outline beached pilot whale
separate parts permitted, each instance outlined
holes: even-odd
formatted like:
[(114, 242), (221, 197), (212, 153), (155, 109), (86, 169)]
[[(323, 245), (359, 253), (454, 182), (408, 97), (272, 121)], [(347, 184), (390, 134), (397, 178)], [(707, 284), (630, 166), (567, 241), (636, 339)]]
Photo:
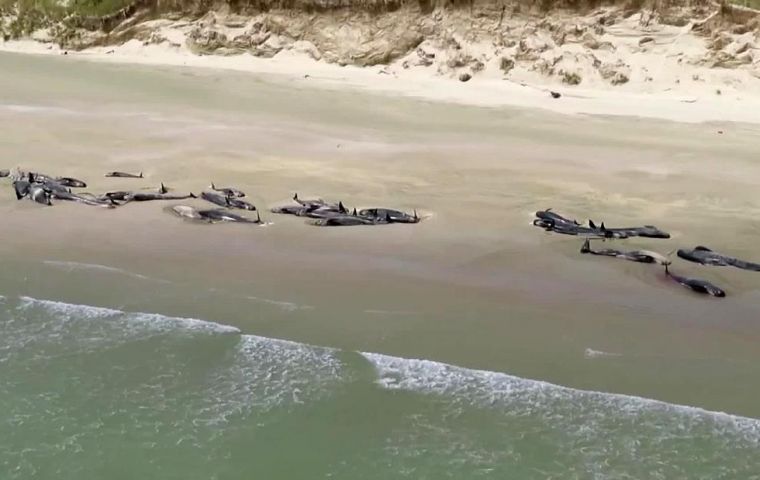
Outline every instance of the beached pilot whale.
[(725, 291), (709, 282), (704, 280), (693, 279), (674, 274), (669, 271), (668, 265), (665, 265), (665, 272), (667, 277), (687, 288), (698, 293), (709, 295), (716, 297), (725, 297), (726, 295)]
[(296, 192), (293, 199), (298, 205), (271, 208), (271, 212), (279, 214), (287, 214), (299, 216), (304, 216), (312, 218), (324, 218), (332, 216), (345, 215), (349, 214), (349, 210), (340, 202), (337, 204), (328, 204), (321, 199), (309, 200), (301, 200)]
[(195, 194), (191, 193), (184, 195), (176, 195), (156, 193), (144, 192), (131, 192), (125, 197), (124, 201), (127, 202), (135, 201), (138, 202), (158, 200), (182, 200), (190, 198), (198, 198)]
[(598, 227), (593, 221), (589, 221), (589, 226), (585, 227), (575, 220), (566, 218), (548, 209), (543, 211), (539, 211), (535, 213), (536, 219), (534, 219), (533, 224), (548, 231), (565, 235), (584, 236), (592, 238), (621, 239), (632, 237), (661, 238), (665, 239), (670, 238), (669, 234), (652, 225), (647, 225), (640, 227), (608, 228), (603, 223)]
[(183, 205), (179, 205), (171, 207), (171, 212), (183, 218), (186, 218), (194, 220), (201, 220), (202, 218), (198, 213), (197, 209), (189, 206)]
[(244, 192), (236, 188), (232, 187), (216, 187), (214, 183), (212, 182), (209, 188), (215, 191), (223, 193), (226, 197), (234, 197), (241, 198), (247, 196)]
[[(606, 235), (616, 238), (641, 237), (648, 238), (667, 239), (671, 238), (670, 234), (652, 225), (645, 225), (641, 227), (606, 228), (603, 222), (598, 229)], [(593, 221), (589, 220), (589, 226), (596, 229), (597, 228)]]
[(571, 224), (577, 226), (582, 225), (574, 219), (569, 219), (563, 216), (552, 211), (552, 208), (548, 208), (545, 210), (535, 212), (535, 216), (539, 219), (543, 220), (549, 223), (562, 223)]
[(286, 205), (288, 206), (275, 207), (270, 210), (272, 213), (279, 214), (285, 214), (290, 215), (301, 216), (301, 212), (304, 211), (304, 207), (300, 205)]
[(227, 206), (229, 208), (233, 208), (251, 211), (255, 211), (256, 207), (252, 204), (244, 200), (237, 198), (228, 196), (224, 198), (226, 198)]
[(672, 263), (668, 258), (656, 252), (649, 251), (645, 250), (625, 251), (610, 249), (592, 250), (590, 246), (590, 240), (586, 239), (581, 248), (580, 252), (584, 254), (588, 254), (613, 257), (641, 263), (656, 263), (662, 265), (668, 265)]
[(86, 193), (76, 194), (70, 192), (54, 191), (49, 194), (53, 198), (61, 200), (72, 201), (92, 206), (100, 206), (109, 208), (113, 208), (119, 204), (107, 197), (95, 197), (94, 195)]
[(231, 197), (209, 192), (201, 192), (201, 198), (222, 207), (242, 209), (244, 210), (255, 211), (256, 207), (252, 204), (239, 198)]
[(113, 192), (108, 192), (104, 194), (104, 197), (109, 199), (113, 201), (126, 201), (127, 199), (134, 192), (126, 191), (117, 191)]
[(144, 178), (143, 175), (143, 171), (138, 174), (127, 173), (125, 172), (113, 171), (115, 172), (109, 172), (104, 175), (105, 177), (126, 178)]
[(28, 195), (31, 184), (28, 180), (20, 179), (22, 180), (14, 180), (13, 185), (17, 200), (21, 199)]
[(698, 246), (691, 250), (679, 249), (676, 254), (681, 258), (688, 261), (710, 266), (731, 266), (745, 270), (756, 271), (760, 271), (760, 264), (746, 261), (733, 257), (715, 252), (708, 248), (703, 246)]
[(226, 207), (227, 205), (227, 197), (214, 193), (207, 192), (203, 191), (200, 196), (202, 199), (219, 206)]
[(212, 222), (233, 222), (240, 223), (263, 224), (259, 213), (257, 211), (257, 218), (254, 220), (233, 213), (228, 210), (222, 209), (211, 209), (207, 210), (198, 210), (197, 213), (203, 219)]
[(348, 215), (349, 211), (341, 201), (336, 205), (325, 205), (314, 208), (307, 208), (298, 215), (314, 218), (326, 218), (335, 216)]
[(83, 181), (75, 178), (69, 177), (58, 177), (53, 180), (59, 184), (65, 187), (74, 188), (86, 188), (87, 184)]
[(370, 219), (364, 217), (352, 215), (341, 214), (339, 215), (328, 216), (316, 219), (310, 222), (312, 225), (325, 227), (336, 226), (350, 226), (373, 225), (377, 223)]
[(28, 194), (31, 200), (35, 201), (37, 203), (49, 206), (53, 205), (52, 204), (50, 191), (41, 185), (37, 184), (31, 184), (29, 188)]
[(244, 223), (257, 224), (263, 224), (259, 213), (257, 211), (257, 219), (252, 219), (241, 216), (224, 209), (208, 209), (200, 210), (190, 206), (184, 205), (177, 205), (170, 208), (171, 212), (183, 218), (199, 221), (203, 221), (211, 223), (222, 222)]
[(547, 230), (545, 231), (566, 235), (590, 237), (591, 238), (627, 238), (626, 234), (609, 232), (604, 228), (598, 228), (584, 227), (574, 220), (569, 220), (555, 214), (551, 216), (541, 216), (533, 220), (533, 225)]
[(304, 200), (300, 199), (296, 191), (292, 199), (299, 204), (304, 207), (311, 208), (317, 208), (322, 207), (327, 205), (325, 201), (321, 199), (316, 199)]
[[(406, 223), (411, 224), (420, 222), (420, 218), (415, 209), (413, 215), (401, 211), (383, 208), (372, 208), (370, 209), (363, 209), (359, 211), (358, 216), (373, 220), (377, 222), (394, 223)], [(354, 215), (358, 214), (354, 210)]]

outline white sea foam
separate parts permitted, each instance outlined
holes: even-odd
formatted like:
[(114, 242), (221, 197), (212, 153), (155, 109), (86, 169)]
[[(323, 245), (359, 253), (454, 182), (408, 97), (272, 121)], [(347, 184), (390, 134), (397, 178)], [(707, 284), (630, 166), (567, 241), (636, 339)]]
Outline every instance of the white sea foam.
[(381, 315), (404, 316), (409, 316), (417, 314), (412, 311), (396, 311), (392, 310), (372, 309), (365, 309), (363, 313), (374, 315)]
[(29, 114), (40, 113), (51, 114), (74, 115), (78, 113), (76, 111), (59, 107), (36, 105), (10, 104), (0, 103), (0, 109), (7, 110), (16, 113), (31, 113)]
[(623, 355), (619, 353), (608, 352), (587, 348), (584, 352), (584, 357), (588, 359), (606, 358), (615, 357), (620, 357)]
[(679, 432), (689, 431), (694, 435), (719, 434), (740, 435), (747, 441), (756, 446), (760, 445), (760, 420), (627, 395), (578, 390), (541, 381), (521, 378), (502, 373), (469, 369), (427, 360), (406, 359), (373, 353), (361, 353), (375, 368), (378, 375), (377, 383), (386, 389), (408, 391), (442, 396), (451, 401), (491, 407), (506, 407), (509, 413), (517, 416), (538, 415), (559, 424), (563, 423), (584, 422), (590, 435), (597, 435), (608, 429), (614, 429), (614, 419), (635, 420), (640, 425), (647, 423), (653, 428), (659, 428), (657, 423), (677, 424)]
[(277, 300), (253, 296), (247, 296), (246, 298), (253, 301), (266, 304), (272, 305), (277, 307), (284, 311), (288, 312), (292, 312), (300, 310), (312, 310), (314, 307), (307, 305), (301, 305), (293, 302), (287, 301)]
[(198, 417), (209, 424), (227, 423), (233, 416), (267, 412), (274, 407), (285, 407), (305, 403), (328, 394), (336, 383), (344, 378), (342, 363), (338, 358), (336, 350), (293, 342), (249, 335), (242, 335), (229, 364), (222, 366), (210, 375), (207, 405), (201, 408)]
[(49, 300), (43, 300), (21, 295), (19, 303), (18, 309), (25, 310), (35, 307), (43, 308), (51, 312), (68, 318), (75, 317), (86, 319), (115, 316), (124, 314), (124, 312), (115, 309), (85, 305), (73, 304)]
[(239, 328), (214, 322), (191, 318), (173, 317), (153, 313), (131, 312), (126, 312), (116, 309), (68, 303), (56, 301), (36, 299), (31, 297), (22, 296), (17, 308), (21, 310), (27, 310), (31, 308), (42, 308), (56, 315), (60, 318), (68, 320), (87, 320), (100, 319), (104, 320), (111, 319), (123, 321), (128, 324), (140, 325), (158, 331), (165, 331), (175, 329), (180, 329), (221, 333), (240, 333)]
[(144, 275), (132, 272), (119, 268), (105, 265), (85, 263), (69, 261), (45, 260), (43, 264), (59, 268), (66, 269), (67, 271), (82, 270), (98, 271), (124, 275), (143, 280), (150, 280), (165, 283), (169, 283), (167, 280), (155, 279)]

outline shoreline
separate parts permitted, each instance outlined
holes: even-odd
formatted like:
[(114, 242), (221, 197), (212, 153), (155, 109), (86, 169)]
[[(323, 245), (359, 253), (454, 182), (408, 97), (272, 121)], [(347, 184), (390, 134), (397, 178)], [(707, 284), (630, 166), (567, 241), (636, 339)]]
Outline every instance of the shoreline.
[[(104, 63), (76, 64), (69, 59), (0, 55), (6, 74), (2, 81), (5, 102), (45, 102), (71, 110), (0, 108), (0, 118), (13, 134), (3, 143), (2, 156), (44, 173), (81, 177), (93, 192), (167, 185), (179, 192), (196, 191), (213, 181), (240, 187), (261, 208), (288, 202), (293, 192), (358, 206), (385, 206), (433, 213), (434, 217), (409, 228), (317, 229), (296, 218), (276, 217), (269, 228), (194, 225), (168, 215), (160, 204), (134, 204), (111, 211), (64, 203), (48, 209), (17, 200), (5, 182), (5, 232), (0, 253), (7, 265), (0, 281), (4, 293), (197, 318), (218, 318), (261, 336), (347, 349), (429, 359), (587, 389), (623, 392), (714, 409), (757, 415), (756, 395), (741, 388), (757, 376), (757, 277), (746, 273), (681, 264), (678, 271), (715, 282), (731, 294), (724, 302), (701, 298), (675, 284), (666, 288), (660, 270), (611, 260), (579, 257), (579, 242), (542, 233), (528, 222), (532, 211), (553, 206), (569, 216), (600, 218), (614, 225), (651, 223), (674, 233), (673, 241), (626, 240), (625, 247), (664, 251), (694, 243), (724, 249), (739, 257), (756, 258), (756, 149), (757, 127), (719, 137), (712, 127), (591, 118), (579, 123), (575, 118), (421, 103), (400, 97), (363, 97), (348, 91), (322, 91), (243, 79), (238, 75), (199, 74), (175, 69), (115, 68)], [(144, 181), (106, 179), (103, 171), (146, 171)], [(623, 358), (590, 362), (583, 353), (588, 349), (623, 354)], [(18, 234), (40, 229), (55, 235)], [(72, 262), (90, 265), (69, 272)], [(704, 391), (705, 381), (714, 382), (715, 390)]]
[[(261, 76), (280, 76), (297, 83), (299, 87), (334, 90), (350, 89), (356, 92), (404, 97), (420, 100), (476, 107), (534, 109), (569, 116), (595, 115), (669, 121), (683, 123), (733, 123), (760, 124), (760, 95), (749, 88), (731, 95), (708, 95), (713, 86), (706, 85), (683, 92), (670, 90), (657, 93), (603, 88), (570, 87), (565, 85), (536, 84), (486, 77), (475, 77), (465, 83), (455, 79), (432, 75), (426, 71), (389, 71), (389, 66), (360, 67), (348, 65), (342, 66), (312, 59), (288, 50), (268, 59), (243, 54), (230, 56), (193, 54), (185, 48), (165, 45), (135, 45), (135, 40), (116, 47), (93, 47), (79, 52), (65, 51), (56, 46), (32, 40), (0, 41), (0, 53), (53, 56), (80, 61), (161, 67), (176, 67), (237, 72)], [(560, 92), (560, 99), (551, 98), (550, 91)]]

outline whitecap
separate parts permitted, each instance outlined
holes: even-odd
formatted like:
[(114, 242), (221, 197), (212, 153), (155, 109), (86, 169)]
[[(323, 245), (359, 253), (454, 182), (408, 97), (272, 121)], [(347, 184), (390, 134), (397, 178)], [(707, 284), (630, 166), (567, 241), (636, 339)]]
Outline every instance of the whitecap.
[(164, 283), (171, 283), (165, 280), (156, 279), (140, 274), (132, 272), (119, 268), (105, 265), (85, 263), (71, 261), (43, 260), (43, 264), (64, 269), (68, 271), (81, 270), (88, 270), (105, 272), (124, 275), (143, 280), (149, 280)]
[(199, 419), (209, 424), (227, 423), (233, 416), (265, 413), (274, 408), (292, 406), (312, 401), (330, 393), (337, 382), (344, 380), (343, 367), (336, 350), (283, 340), (247, 335), (242, 335), (234, 350), (230, 362), (221, 366), (210, 374), (206, 405), (200, 409)]
[(314, 307), (307, 305), (302, 305), (289, 301), (277, 300), (253, 296), (246, 296), (247, 299), (257, 302), (272, 305), (277, 307), (284, 311), (289, 312), (294, 312), (300, 310), (312, 310)]
[[(628, 395), (580, 390), (537, 380), (526, 379), (497, 372), (469, 369), (428, 360), (406, 359), (374, 353), (361, 353), (374, 367), (378, 375), (377, 382), (382, 388), (439, 395), (450, 401), (490, 407), (506, 407), (512, 415), (536, 415), (564, 422), (587, 422), (594, 434), (599, 434), (598, 429), (612, 428), (617, 421), (625, 418), (634, 419), (640, 423), (649, 422), (650, 427), (657, 428), (657, 421), (672, 425), (677, 423), (680, 429), (704, 432), (708, 431), (742, 436), (745, 440), (760, 446), (760, 420)], [(607, 418), (603, 426), (600, 415)]]
[(620, 357), (623, 355), (619, 353), (608, 352), (586, 348), (584, 352), (584, 357), (587, 359), (605, 358), (616, 357)]

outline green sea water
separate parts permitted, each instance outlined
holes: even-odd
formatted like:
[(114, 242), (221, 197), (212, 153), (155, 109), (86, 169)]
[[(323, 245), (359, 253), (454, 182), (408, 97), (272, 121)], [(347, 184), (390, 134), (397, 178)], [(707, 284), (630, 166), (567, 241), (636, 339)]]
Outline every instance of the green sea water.
[(497, 372), (471, 370), (435, 362), (326, 348), (245, 334), (234, 327), (208, 321), (131, 312), (23, 297), (3, 298), (0, 304), (0, 412), (0, 470), (7, 479), (53, 478), (60, 479), (135, 478), (202, 479), (277, 478), (300, 479), (574, 478), (585, 479), (751, 479), (760, 476), (760, 421), (633, 397), (576, 390)]

